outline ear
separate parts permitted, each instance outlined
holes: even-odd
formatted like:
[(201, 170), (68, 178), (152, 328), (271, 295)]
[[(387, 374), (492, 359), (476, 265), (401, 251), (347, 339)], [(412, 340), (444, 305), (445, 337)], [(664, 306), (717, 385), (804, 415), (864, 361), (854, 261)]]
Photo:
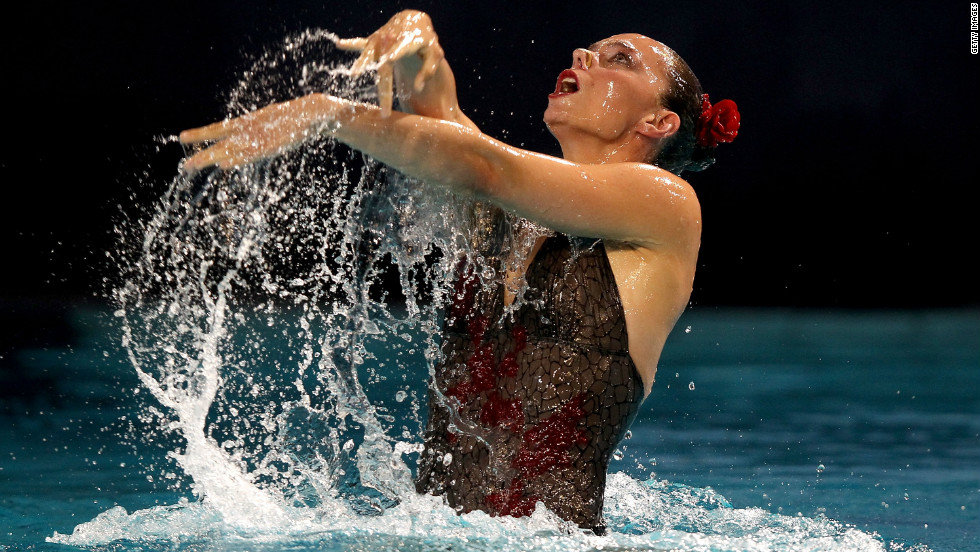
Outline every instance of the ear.
[(666, 110), (661, 110), (647, 116), (637, 124), (636, 131), (642, 135), (652, 139), (664, 139), (678, 132), (680, 125), (680, 118), (675, 112)]

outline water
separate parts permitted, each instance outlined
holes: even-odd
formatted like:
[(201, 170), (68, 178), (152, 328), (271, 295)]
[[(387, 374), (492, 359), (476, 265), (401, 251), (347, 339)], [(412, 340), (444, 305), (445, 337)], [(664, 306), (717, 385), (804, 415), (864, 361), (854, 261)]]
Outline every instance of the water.
[[(9, 550), (70, 550), (69, 546), (44, 541), (57, 533), (71, 536), (80, 547), (102, 550), (256, 550), (552, 549), (809, 550), (976, 550), (980, 544), (980, 432), (977, 340), (980, 318), (975, 311), (833, 312), (692, 309), (682, 318), (665, 353), (657, 383), (621, 448), (624, 458), (613, 462), (606, 514), (617, 533), (601, 538), (562, 534), (553, 520), (499, 520), (478, 515), (457, 518), (437, 504), (419, 498), (409, 510), (334, 519), (295, 514), (290, 524), (248, 531), (222, 522), (214, 511), (198, 503), (168, 454), (171, 444), (121, 438), (147, 402), (130, 392), (141, 385), (118, 347), (120, 321), (107, 311), (78, 308), (50, 322), (67, 324), (76, 336), (62, 347), (19, 351), (16, 361), (29, 373), (48, 378), (39, 393), (6, 399), (0, 438), (0, 542)], [(394, 425), (416, 426), (409, 403), (423, 388), (424, 366), (408, 366), (407, 381), (395, 374), (368, 389), (390, 408), (405, 406)], [(396, 395), (407, 387), (408, 398), (398, 403)]]
[[(607, 493), (608, 536), (585, 535), (541, 508), (527, 519), (492, 518), (480, 512), (457, 516), (437, 498), (415, 495), (411, 480), (424, 420), (425, 384), (438, 350), (439, 312), (459, 258), (495, 242), (503, 252), (536, 232), (531, 226), (512, 232), (483, 209), (390, 173), (322, 139), (277, 159), (239, 171), (175, 177), (161, 199), (119, 227), (119, 281), (112, 283), (113, 308), (61, 312), (77, 337), (61, 347), (20, 351), (13, 383), (34, 380), (37, 392), (13, 393), (6, 408), (0, 474), (4, 547), (11, 550), (82, 548), (105, 550), (396, 550), (412, 549), (953, 550), (977, 547), (979, 431), (976, 311), (848, 314), (693, 310), (682, 319), (662, 360), (658, 383), (614, 460)], [(228, 98), (229, 114), (316, 89), (370, 100), (370, 85), (347, 77), (341, 61), (324, 62), (330, 35), (312, 31), (258, 57)]]

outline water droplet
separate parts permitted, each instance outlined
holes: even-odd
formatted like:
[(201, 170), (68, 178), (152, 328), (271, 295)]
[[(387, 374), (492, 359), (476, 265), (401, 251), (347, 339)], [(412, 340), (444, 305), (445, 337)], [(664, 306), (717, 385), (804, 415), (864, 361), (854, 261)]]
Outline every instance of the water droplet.
[(632, 434), (631, 430), (627, 430), (624, 436), (624, 439), (630, 439), (632, 438)]
[(616, 449), (613, 454), (613, 458), (618, 461), (623, 459), (624, 455), (623, 451), (619, 449)]
[(695, 390), (695, 384), (692, 380), (688, 385), (690, 391), (691, 389), (691, 391)]
[(395, 396), (395, 400), (400, 403), (404, 401), (407, 397), (407, 393), (403, 390), (400, 390), (396, 392)]
[(691, 326), (687, 326), (684, 331), (686, 332), (684, 333), (691, 333), (692, 329), (692, 327)]
[(825, 467), (823, 464), (819, 464), (816, 469), (817, 473), (822, 473), (824, 472), (826, 468)]
[(444, 466), (448, 466), (452, 463), (453, 458), (451, 453), (446, 453), (444, 457), (442, 458), (442, 462)]

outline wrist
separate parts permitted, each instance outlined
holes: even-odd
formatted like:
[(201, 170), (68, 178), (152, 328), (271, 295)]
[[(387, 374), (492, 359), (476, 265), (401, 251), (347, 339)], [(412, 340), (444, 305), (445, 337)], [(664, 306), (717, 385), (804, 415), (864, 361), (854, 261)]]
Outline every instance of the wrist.
[(351, 111), (353, 103), (343, 99), (323, 93), (317, 93), (309, 96), (307, 110), (311, 124), (321, 132), (333, 133), (343, 124), (347, 122), (344, 116), (345, 112)]

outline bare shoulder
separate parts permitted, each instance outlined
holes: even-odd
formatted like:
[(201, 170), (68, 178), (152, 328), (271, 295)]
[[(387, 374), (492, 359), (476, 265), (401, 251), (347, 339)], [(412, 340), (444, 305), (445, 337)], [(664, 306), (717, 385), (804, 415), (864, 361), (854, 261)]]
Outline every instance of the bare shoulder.
[(690, 250), (693, 245), (695, 253), (700, 243), (701, 227), (701, 206), (696, 192), (688, 182), (679, 176), (658, 167), (643, 163), (623, 164), (624, 191), (634, 203), (633, 210), (640, 216), (644, 217), (649, 229), (647, 239), (627, 240), (640, 247), (655, 249), (675, 249)]
[(700, 213), (700, 205), (696, 193), (691, 185), (683, 178), (657, 166), (645, 163), (623, 163), (629, 168), (637, 182), (647, 187), (660, 199), (666, 200), (672, 206), (684, 209), (695, 209)]

